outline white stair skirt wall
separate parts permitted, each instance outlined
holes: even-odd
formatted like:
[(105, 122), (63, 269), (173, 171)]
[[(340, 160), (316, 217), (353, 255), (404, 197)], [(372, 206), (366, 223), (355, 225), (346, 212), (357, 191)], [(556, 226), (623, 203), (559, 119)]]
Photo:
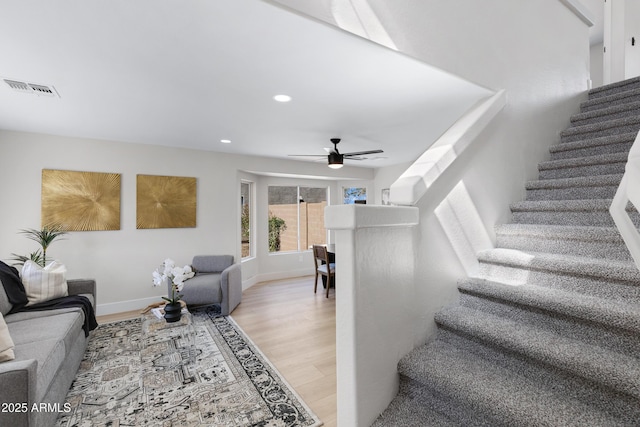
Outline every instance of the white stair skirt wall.
[(637, 209), (640, 205), (640, 133), (639, 132), (630, 151), (624, 174), (621, 182), (615, 195), (609, 210), (612, 217), (626, 245), (630, 252), (637, 267), (640, 269), (640, 235), (638, 231), (627, 213), (627, 206), (630, 201)]
[(413, 227), (418, 224), (419, 210), (413, 207), (378, 206), (364, 205), (338, 205), (325, 208), (325, 223), (327, 228), (335, 232), (336, 246), (336, 314), (337, 394), (337, 418), (339, 426), (368, 427), (388, 405), (397, 393), (399, 384), (398, 361), (418, 343), (411, 325), (420, 324), (417, 320), (419, 313), (415, 308), (414, 299), (415, 234)]
[(390, 187), (390, 202), (396, 205), (413, 206), (424, 196), (435, 181), (475, 139), (480, 133), (506, 105), (506, 90), (500, 90), (492, 96), (482, 101), (454, 124), (413, 163)]

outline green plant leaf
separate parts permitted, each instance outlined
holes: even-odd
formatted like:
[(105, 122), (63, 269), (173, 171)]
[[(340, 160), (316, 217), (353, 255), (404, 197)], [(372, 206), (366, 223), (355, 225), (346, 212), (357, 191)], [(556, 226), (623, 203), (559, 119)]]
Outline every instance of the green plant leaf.
[(25, 260), (30, 259), (44, 267), (47, 261), (46, 252), (49, 246), (56, 240), (67, 234), (68, 233), (59, 227), (49, 227), (45, 226), (41, 230), (35, 229), (26, 229), (20, 230), (20, 234), (25, 234), (27, 238), (36, 242), (40, 245), (42, 249), (32, 253), (23, 261), (21, 256), (17, 254), (15, 260), (24, 263)]

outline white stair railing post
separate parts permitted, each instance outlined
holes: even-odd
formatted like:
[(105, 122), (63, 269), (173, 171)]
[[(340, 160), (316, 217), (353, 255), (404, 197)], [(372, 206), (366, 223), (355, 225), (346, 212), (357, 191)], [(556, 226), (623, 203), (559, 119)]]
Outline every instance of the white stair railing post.
[(630, 218), (627, 211), (627, 207), (629, 200), (636, 208), (640, 206), (640, 132), (639, 132), (630, 151), (623, 178), (611, 204), (609, 211), (637, 267), (640, 269), (640, 234)]

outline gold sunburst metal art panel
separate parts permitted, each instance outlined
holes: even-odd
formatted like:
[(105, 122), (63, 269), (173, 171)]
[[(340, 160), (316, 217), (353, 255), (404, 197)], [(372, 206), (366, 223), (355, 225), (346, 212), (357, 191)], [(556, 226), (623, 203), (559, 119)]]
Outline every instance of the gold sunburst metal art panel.
[(183, 228), (196, 227), (196, 178), (185, 177), (142, 175), (137, 175), (137, 229), (171, 228)]
[(121, 174), (42, 169), (42, 184), (41, 207), (42, 226), (55, 227), (70, 231), (120, 230), (120, 206)]

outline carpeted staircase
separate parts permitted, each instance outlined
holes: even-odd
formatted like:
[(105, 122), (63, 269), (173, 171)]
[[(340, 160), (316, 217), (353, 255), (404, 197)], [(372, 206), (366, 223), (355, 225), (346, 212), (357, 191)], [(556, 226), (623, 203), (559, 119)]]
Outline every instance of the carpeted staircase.
[[(561, 133), (561, 143), (551, 148), (551, 159), (539, 164), (539, 180), (527, 183), (527, 200), (512, 204), (513, 222), (497, 227), (497, 248), (477, 254), (480, 264), (479, 276), (459, 282), (460, 303), (437, 312), (438, 335), (435, 340), (414, 350), (400, 361), (401, 391), (373, 426), (577, 426), (584, 427), (640, 426), (640, 275), (614, 225), (608, 209), (623, 174), (628, 152), (640, 127), (640, 77), (589, 91), (589, 99), (581, 105), (582, 112), (572, 117), (570, 127)], [(630, 206), (628, 212), (636, 224), (640, 226), (640, 214)]]

